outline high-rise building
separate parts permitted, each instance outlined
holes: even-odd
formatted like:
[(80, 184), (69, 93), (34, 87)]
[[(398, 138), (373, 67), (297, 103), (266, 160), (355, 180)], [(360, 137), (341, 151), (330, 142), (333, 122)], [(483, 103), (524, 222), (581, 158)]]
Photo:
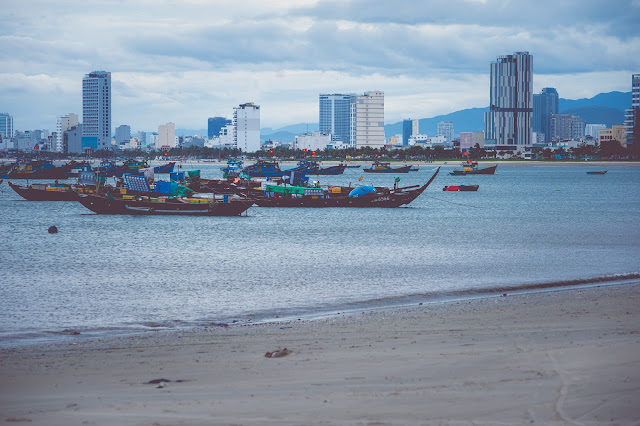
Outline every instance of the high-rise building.
[(122, 145), (129, 145), (131, 138), (131, 129), (129, 125), (121, 125), (116, 128), (115, 135), (116, 144), (119, 148)]
[(406, 146), (409, 145), (409, 141), (412, 136), (419, 134), (419, 120), (405, 119), (407, 120), (403, 120), (403, 124), (402, 145)]
[(445, 137), (447, 142), (449, 142), (453, 141), (454, 137), (454, 129), (453, 122), (449, 121), (442, 121), (444, 122), (439, 122), (437, 126), (437, 134)]
[(208, 139), (219, 136), (220, 134), (220, 130), (227, 125), (232, 123), (232, 121), (223, 117), (209, 117), (208, 120)]
[(84, 76), (82, 84), (83, 84), (83, 135), (82, 139), (83, 148), (99, 149), (111, 149), (111, 73), (103, 71), (94, 71)]
[(638, 149), (633, 146), (634, 142), (634, 127), (640, 125), (635, 118), (637, 115), (640, 108), (640, 74), (632, 74), (632, 89), (631, 108), (625, 110), (625, 119), (624, 124), (625, 128), (626, 142), (627, 146), (631, 148)]
[(559, 113), (559, 96), (557, 90), (554, 88), (543, 88), (540, 94), (533, 94), (533, 116), (532, 127), (534, 132), (544, 133), (545, 137), (545, 141), (552, 141), (550, 115)]
[(384, 92), (380, 91), (370, 91), (356, 97), (356, 101), (352, 108), (351, 131), (351, 145), (357, 148), (363, 147), (382, 148), (385, 144), (384, 115)]
[(13, 121), (13, 117), (7, 113), (0, 113), (0, 134), (3, 139), (8, 139), (12, 138), (14, 134)]
[(356, 94), (319, 94), (319, 131), (323, 134), (330, 134), (332, 141), (339, 141), (345, 144), (351, 145), (351, 129), (352, 107), (356, 101)]
[(550, 118), (551, 126), (551, 140), (561, 140), (578, 139), (584, 137), (585, 125), (586, 127), (584, 120), (579, 116), (571, 114), (551, 114)]
[(600, 128), (601, 129), (605, 129), (607, 125), (601, 124), (586, 124), (585, 129), (585, 136), (590, 136), (597, 140), (598, 138)]
[(138, 137), (139, 144), (141, 147), (145, 147), (147, 142), (147, 136), (146, 132), (142, 131), (139, 131), (138, 134), (137, 139)]
[(167, 150), (176, 146), (175, 129), (175, 123), (169, 122), (164, 125), (160, 125), (158, 129), (158, 136), (156, 140), (156, 149), (161, 150)]
[(69, 152), (67, 143), (65, 143), (64, 134), (73, 128), (77, 128), (79, 123), (78, 114), (70, 113), (62, 116), (59, 116), (57, 120), (56, 133), (56, 144), (55, 151), (60, 152)]
[(527, 52), (517, 52), (511, 55), (501, 56), (494, 62), (490, 63), (490, 110), (485, 113), (485, 146), (492, 146), (496, 149), (514, 151), (531, 144), (533, 104), (532, 98), (533, 76), (533, 57)]
[(234, 132), (234, 142), (237, 148), (242, 150), (245, 153), (251, 153), (260, 150), (260, 107), (252, 103), (246, 103), (234, 108), (233, 122)]
[(413, 130), (413, 120), (408, 119), (404, 119), (403, 124), (402, 145), (407, 146), (408, 146), (409, 142), (409, 138), (414, 135)]

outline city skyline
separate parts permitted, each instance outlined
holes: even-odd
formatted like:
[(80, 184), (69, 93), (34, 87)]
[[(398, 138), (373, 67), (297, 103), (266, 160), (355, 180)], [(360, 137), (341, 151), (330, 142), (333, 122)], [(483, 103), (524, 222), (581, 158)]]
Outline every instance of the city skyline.
[(508, 52), (527, 51), (533, 56), (533, 94), (554, 86), (563, 98), (580, 99), (604, 92), (629, 90), (629, 76), (640, 71), (639, 0), (621, 0), (616, 2), (540, 2), (530, 5), (494, 0), (436, 1), (423, 5), (411, 3), (401, 7), (380, 2), (280, 1), (275, 3), (207, 4), (190, 0), (177, 7), (173, 3), (140, 1), (126, 4), (66, 2), (61, 4), (29, 0), (4, 6), (0, 21), (0, 36), (5, 54), (0, 59), (0, 110), (14, 117), (14, 130), (54, 129), (59, 116), (82, 113), (82, 76), (93, 70), (109, 70), (112, 74), (112, 129), (125, 124), (137, 130), (152, 130), (169, 121), (182, 128), (205, 128), (209, 116), (231, 117), (235, 106), (249, 101), (261, 106), (261, 126), (276, 128), (293, 123), (317, 121), (319, 93), (360, 93), (371, 90), (385, 91), (385, 124), (409, 118), (431, 117), (467, 108), (489, 105), (489, 63)]

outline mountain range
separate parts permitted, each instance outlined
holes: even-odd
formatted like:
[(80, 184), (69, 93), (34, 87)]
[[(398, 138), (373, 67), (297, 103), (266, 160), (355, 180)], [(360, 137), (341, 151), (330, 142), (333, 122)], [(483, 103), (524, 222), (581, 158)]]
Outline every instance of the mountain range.
[[(561, 98), (559, 100), (559, 113), (570, 113), (582, 117), (589, 124), (603, 124), (609, 127), (618, 124), (624, 124), (624, 110), (631, 106), (631, 92), (615, 92), (601, 93), (591, 98), (573, 100)], [(477, 131), (484, 131), (484, 113), (490, 109), (486, 108), (473, 108), (456, 111), (451, 113), (430, 118), (419, 119), (419, 130), (420, 134), (437, 135), (437, 124), (442, 121), (450, 121), (454, 123), (454, 133)], [(276, 129), (266, 128), (261, 128), (261, 141), (271, 140), (283, 142), (292, 142), (297, 135), (318, 130), (318, 123), (298, 123)], [(402, 122), (385, 125), (385, 138), (402, 133)], [(180, 136), (197, 134), (207, 135), (206, 129), (195, 130), (191, 129), (176, 129), (176, 135)]]

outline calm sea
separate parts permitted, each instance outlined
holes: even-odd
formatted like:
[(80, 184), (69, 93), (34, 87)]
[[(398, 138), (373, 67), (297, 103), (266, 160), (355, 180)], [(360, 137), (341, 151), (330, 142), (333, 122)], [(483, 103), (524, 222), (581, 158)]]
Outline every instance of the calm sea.
[[(426, 302), (450, 295), (472, 295), (482, 290), (638, 273), (640, 269), (640, 167), (607, 167), (607, 175), (587, 175), (586, 170), (603, 169), (601, 164), (570, 166), (498, 167), (496, 176), (449, 176), (454, 165), (445, 165), (431, 187), (408, 207), (393, 209), (313, 209), (251, 208), (246, 216), (229, 218), (201, 217), (140, 217), (95, 215), (74, 202), (26, 202), (4, 183), (0, 184), (0, 346), (5, 347), (47, 341), (60, 341), (172, 328), (330, 315), (342, 312)], [(393, 175), (372, 175), (348, 168), (343, 176), (310, 178), (333, 184), (357, 184), (361, 174), (367, 184), (393, 186)], [(422, 164), (419, 171), (400, 176), (402, 186), (424, 183), (436, 167)], [(184, 164), (183, 170), (200, 169), (203, 177), (221, 177), (221, 164)], [(479, 192), (442, 192), (443, 185), (480, 184)], [(46, 232), (50, 225), (58, 226), (58, 235)], [(81, 332), (75, 337), (66, 329)]]

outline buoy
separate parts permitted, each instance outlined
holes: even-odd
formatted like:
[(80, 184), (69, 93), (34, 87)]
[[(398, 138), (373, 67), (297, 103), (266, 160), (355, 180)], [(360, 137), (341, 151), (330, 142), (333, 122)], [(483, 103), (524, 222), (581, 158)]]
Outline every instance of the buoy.
[(58, 232), (58, 230), (56, 226), (51, 226), (48, 228), (48, 232), (51, 234), (59, 233)]

